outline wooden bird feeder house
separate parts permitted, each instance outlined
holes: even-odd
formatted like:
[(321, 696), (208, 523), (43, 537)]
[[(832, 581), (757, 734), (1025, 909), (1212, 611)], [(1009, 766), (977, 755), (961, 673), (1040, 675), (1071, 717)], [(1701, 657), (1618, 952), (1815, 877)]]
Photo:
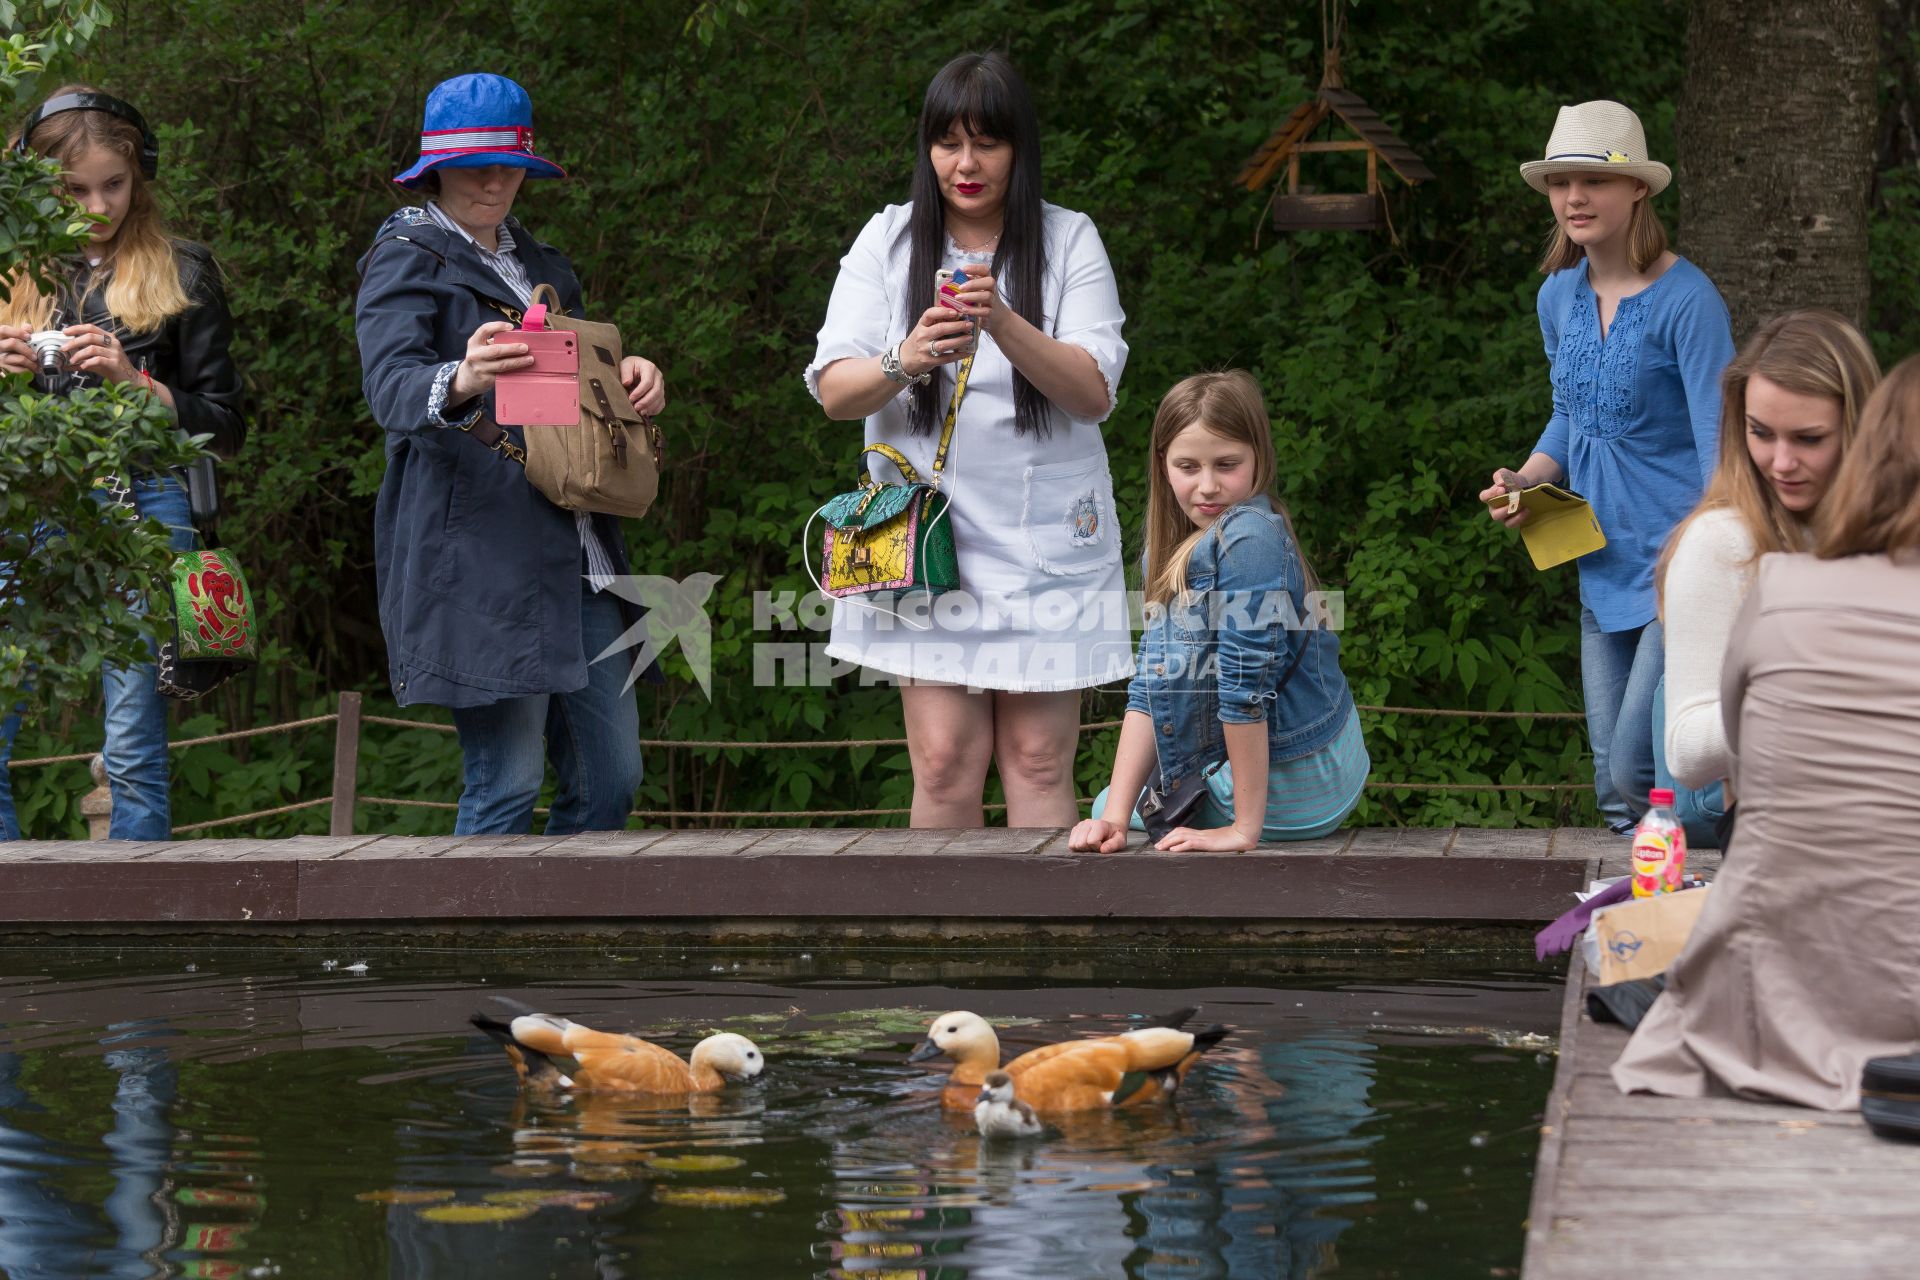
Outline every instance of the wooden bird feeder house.
[[(1382, 162), (1409, 185), (1428, 180), (1435, 176), (1415, 152), (1391, 130), (1363, 99), (1342, 86), (1337, 45), (1327, 51), (1322, 83), (1315, 97), (1295, 107), (1285, 122), (1254, 152), (1235, 181), (1250, 191), (1258, 191), (1286, 166), (1286, 190), (1273, 198), (1273, 226), (1278, 230), (1378, 230), (1390, 226), (1379, 173)], [(1365, 153), (1367, 187), (1364, 193), (1301, 191), (1301, 156), (1316, 153)], [(1356, 137), (1315, 139), (1316, 130), (1331, 120), (1345, 126)]]

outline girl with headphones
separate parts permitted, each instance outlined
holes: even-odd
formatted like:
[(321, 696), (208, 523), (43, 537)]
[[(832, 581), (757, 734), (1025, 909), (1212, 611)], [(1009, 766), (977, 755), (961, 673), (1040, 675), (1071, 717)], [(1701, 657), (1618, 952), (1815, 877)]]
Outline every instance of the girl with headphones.
[[(11, 145), (59, 161), (67, 195), (96, 220), (83, 253), (59, 265), (59, 287), (47, 294), (18, 266), (0, 284), (0, 374), (32, 374), (34, 389), (57, 396), (110, 382), (143, 389), (171, 409), (183, 434), (211, 436), (210, 448), (226, 457), (237, 452), (245, 435), (241, 379), (229, 353), (232, 325), (218, 271), (207, 248), (168, 236), (149, 185), (157, 173), (157, 141), (137, 109), (87, 86), (66, 86), (32, 113)], [(170, 837), (167, 703), (156, 689), (153, 665), (105, 672), (105, 763), (113, 797), (111, 838), (162, 841)], [(194, 536), (187, 492), (175, 475), (133, 475), (119, 478), (138, 513), (173, 528), (175, 550), (191, 550)], [(21, 838), (4, 765), (20, 723), (17, 713), (0, 721), (0, 841)]]

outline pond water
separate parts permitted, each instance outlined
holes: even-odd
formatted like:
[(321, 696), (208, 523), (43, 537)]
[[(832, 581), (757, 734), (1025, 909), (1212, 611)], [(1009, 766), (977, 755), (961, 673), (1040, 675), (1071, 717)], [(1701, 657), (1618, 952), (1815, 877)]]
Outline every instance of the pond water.
[[(1051, 1277), (1516, 1277), (1541, 1110), (1551, 1082), (1560, 977), (1523, 956), (1085, 952), (1044, 960), (1011, 953), (962, 963), (848, 953), (544, 951), (0, 950), (0, 1272), (9, 1277), (594, 1277), (916, 1277), (927, 1280)], [(1233, 1032), (1193, 1070), (1173, 1108), (1066, 1120), (1041, 1140), (987, 1144), (937, 1105), (944, 1064), (906, 1062), (933, 1015), (964, 1007), (994, 1020), (1008, 1055), (1069, 1036), (1115, 1032), (1189, 1003)], [(606, 1029), (645, 1031), (683, 1053), (712, 1028), (748, 1033), (770, 1063), (761, 1081), (690, 1101), (590, 1098), (548, 1104), (522, 1097), (505, 1056), (465, 1020), (496, 993)]]

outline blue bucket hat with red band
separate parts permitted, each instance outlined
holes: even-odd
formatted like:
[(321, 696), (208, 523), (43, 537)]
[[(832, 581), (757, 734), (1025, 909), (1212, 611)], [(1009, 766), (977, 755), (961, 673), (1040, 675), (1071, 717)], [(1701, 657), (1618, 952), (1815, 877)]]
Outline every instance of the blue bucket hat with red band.
[(529, 178), (564, 178), (564, 169), (535, 153), (531, 101), (525, 90), (512, 80), (495, 74), (473, 73), (446, 80), (433, 89), (426, 100), (419, 160), (392, 180), (405, 187), (414, 188), (429, 170), (440, 167), (478, 167), (505, 165), (526, 168)]

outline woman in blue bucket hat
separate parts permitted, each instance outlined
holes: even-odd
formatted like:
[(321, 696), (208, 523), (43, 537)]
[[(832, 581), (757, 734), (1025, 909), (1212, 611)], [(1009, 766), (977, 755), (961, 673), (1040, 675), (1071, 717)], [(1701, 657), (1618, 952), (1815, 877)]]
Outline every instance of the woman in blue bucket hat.
[[(516, 325), (537, 284), (551, 284), (570, 315), (582, 310), (581, 286), (568, 259), (534, 237), (511, 212), (526, 180), (565, 177), (561, 167), (536, 152), (530, 99), (519, 84), (496, 74), (468, 74), (444, 81), (427, 96), (418, 160), (393, 181), (428, 198), (389, 216), (363, 259), (355, 317), (365, 396), (385, 436), (387, 466), (376, 504), (376, 557), (380, 611), (397, 702), (449, 706), (462, 744), (464, 777), (457, 834), (527, 833), (548, 760), (559, 778), (546, 831), (551, 834), (624, 827), (642, 772), (627, 636), (642, 625), (642, 611), (605, 588), (630, 569), (619, 519), (563, 510), (538, 493), (515, 458), (523, 429), (493, 422), (494, 379), (533, 364), (525, 344), (489, 340)], [(620, 375), (637, 410), (656, 415), (665, 405), (664, 378), (655, 363), (630, 355)]]

